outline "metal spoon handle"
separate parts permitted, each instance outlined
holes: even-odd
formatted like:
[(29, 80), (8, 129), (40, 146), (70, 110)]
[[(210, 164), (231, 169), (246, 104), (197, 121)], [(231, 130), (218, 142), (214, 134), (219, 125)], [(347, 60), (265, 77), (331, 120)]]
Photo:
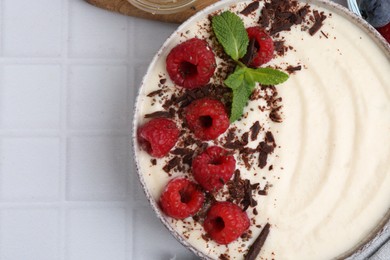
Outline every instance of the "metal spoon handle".
[(357, 15), (361, 17), (361, 15), (360, 10), (356, 1), (357, 0), (348, 0), (348, 5), (349, 9)]

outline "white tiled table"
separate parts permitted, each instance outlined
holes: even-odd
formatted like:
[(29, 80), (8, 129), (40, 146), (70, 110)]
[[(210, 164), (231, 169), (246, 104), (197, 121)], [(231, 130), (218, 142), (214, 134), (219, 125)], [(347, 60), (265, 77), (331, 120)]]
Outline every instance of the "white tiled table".
[(165, 39), (174, 31), (177, 25), (161, 23), (123, 16), (93, 7), (79, 0), (0, 0), (0, 260), (66, 260), (179, 259), (194, 259), (194, 256), (173, 239), (152, 212), (139, 185), (130, 155), (132, 109), (136, 92), (148, 64)]

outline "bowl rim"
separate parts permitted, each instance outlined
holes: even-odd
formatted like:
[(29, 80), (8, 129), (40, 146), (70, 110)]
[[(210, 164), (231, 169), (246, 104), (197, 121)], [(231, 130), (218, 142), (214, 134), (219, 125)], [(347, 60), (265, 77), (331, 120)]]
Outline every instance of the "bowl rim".
[[(153, 198), (146, 184), (140, 168), (137, 151), (138, 150), (137, 137), (138, 120), (136, 116), (141, 100), (141, 92), (143, 88), (144, 82), (162, 53), (173, 39), (177, 36), (177, 32), (179, 32), (194, 21), (215, 11), (240, 2), (248, 2), (251, 0), (222, 0), (214, 3), (196, 13), (175, 29), (170, 36), (166, 39), (149, 64), (146, 72), (143, 77), (138, 89), (136, 99), (133, 106), (132, 133), (131, 147), (133, 160), (135, 165), (139, 181), (150, 205), (158, 218), (178, 242), (202, 259), (212, 259), (198, 250), (180, 235), (169, 223), (168, 219), (164, 216), (159, 207), (157, 202)], [(382, 50), (390, 62), (390, 45), (379, 32), (360, 16), (343, 6), (330, 0), (297, 0), (298, 2), (312, 4), (321, 6), (344, 17), (357, 25), (371, 37)], [(375, 241), (382, 239), (390, 229), (390, 204), (388, 211), (378, 225), (365, 239), (349, 250), (341, 255), (336, 257), (336, 259), (351, 259), (359, 256), (365, 250), (369, 249)]]

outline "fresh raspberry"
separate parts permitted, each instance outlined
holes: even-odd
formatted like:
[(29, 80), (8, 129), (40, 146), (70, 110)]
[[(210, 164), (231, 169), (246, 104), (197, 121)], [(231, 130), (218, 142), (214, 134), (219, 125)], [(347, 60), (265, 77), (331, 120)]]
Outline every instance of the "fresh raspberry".
[(160, 198), (160, 206), (163, 212), (169, 216), (176, 219), (183, 219), (193, 215), (199, 211), (203, 204), (205, 197), (203, 193), (199, 188), (199, 186), (193, 182), (187, 179), (181, 178), (177, 178), (170, 181), (165, 188), (165, 189)]
[(205, 230), (213, 240), (220, 244), (228, 244), (232, 242), (242, 235), (250, 226), (250, 221), (246, 213), (240, 207), (235, 204), (231, 202), (217, 202), (211, 206), (208, 212), (203, 225)]
[(203, 40), (196, 38), (192, 38), (174, 47), (167, 56), (166, 63), (166, 67), (169, 75), (173, 82), (182, 87), (191, 89), (199, 87), (207, 84), (214, 73), (216, 66), (215, 55), (205, 40)]
[(232, 155), (228, 155), (227, 151), (220, 147), (216, 146), (211, 146), (213, 147), (208, 147), (205, 151), (194, 158), (192, 164), (192, 172), (195, 179), (205, 190), (210, 191), (216, 191), (220, 189), (227, 181), (229, 181), (233, 174), (234, 173), (236, 161)]
[(250, 41), (254, 39), (254, 45), (255, 51), (254, 49), (254, 54), (249, 64), (250, 67), (259, 67), (259, 66), (268, 62), (273, 58), (274, 48), (274, 44), (272, 39), (265, 30), (260, 27), (256, 26), (254, 27), (250, 27), (246, 29)]
[(193, 101), (186, 109), (185, 115), (187, 123), (190, 129), (194, 132), (195, 136), (203, 140), (211, 140), (217, 138), (221, 134), (225, 132), (229, 126), (229, 119), (225, 107), (222, 102), (214, 99), (207, 98), (204, 98)]
[(382, 27), (377, 28), (377, 29), (385, 39), (386, 39), (389, 44), (390, 42), (390, 23), (388, 23), (388, 24)]
[(142, 149), (149, 153), (153, 157), (161, 158), (167, 154), (175, 144), (178, 139), (180, 133), (176, 125), (172, 120), (165, 118), (156, 118), (151, 120), (145, 124), (139, 127), (137, 133), (138, 141)]

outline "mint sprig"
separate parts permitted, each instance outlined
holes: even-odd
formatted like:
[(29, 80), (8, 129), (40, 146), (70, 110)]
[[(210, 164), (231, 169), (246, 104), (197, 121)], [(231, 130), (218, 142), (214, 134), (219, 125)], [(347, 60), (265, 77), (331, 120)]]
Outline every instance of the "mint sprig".
[(230, 118), (230, 122), (234, 122), (241, 117), (250, 96), (255, 88), (257, 83), (264, 85), (276, 85), (284, 82), (289, 78), (288, 74), (278, 70), (270, 68), (247, 68), (239, 59), (241, 58), (246, 54), (249, 41), (248, 36), (243, 21), (235, 14), (229, 11), (226, 11), (212, 18), (212, 27), (219, 43), (222, 45), (225, 51), (238, 65), (234, 73), (230, 74), (224, 83), (227, 87), (231, 88), (233, 93), (231, 113)]
[(224, 81), (225, 85), (232, 89), (232, 105), (230, 117), (230, 122), (233, 122), (240, 118), (243, 113), (244, 108), (251, 94), (255, 87), (255, 82), (249, 78), (245, 69), (246, 68), (239, 68)]
[(233, 60), (237, 61), (245, 55), (249, 43), (249, 39), (245, 28), (242, 20), (236, 15), (229, 11), (225, 11), (219, 15), (213, 17), (212, 22), (212, 27), (215, 34), (218, 40), (221, 44), (226, 52)]
[(240, 118), (242, 116), (244, 108), (249, 98), (256, 86), (256, 82), (257, 82), (263, 85), (275, 85), (283, 82), (288, 79), (288, 75), (285, 73), (274, 69), (268, 68), (259, 68), (255, 69), (246, 67), (239, 67), (234, 73), (230, 74), (226, 80), (224, 81), (225, 85), (232, 89), (233, 94), (230, 121), (233, 122)]

